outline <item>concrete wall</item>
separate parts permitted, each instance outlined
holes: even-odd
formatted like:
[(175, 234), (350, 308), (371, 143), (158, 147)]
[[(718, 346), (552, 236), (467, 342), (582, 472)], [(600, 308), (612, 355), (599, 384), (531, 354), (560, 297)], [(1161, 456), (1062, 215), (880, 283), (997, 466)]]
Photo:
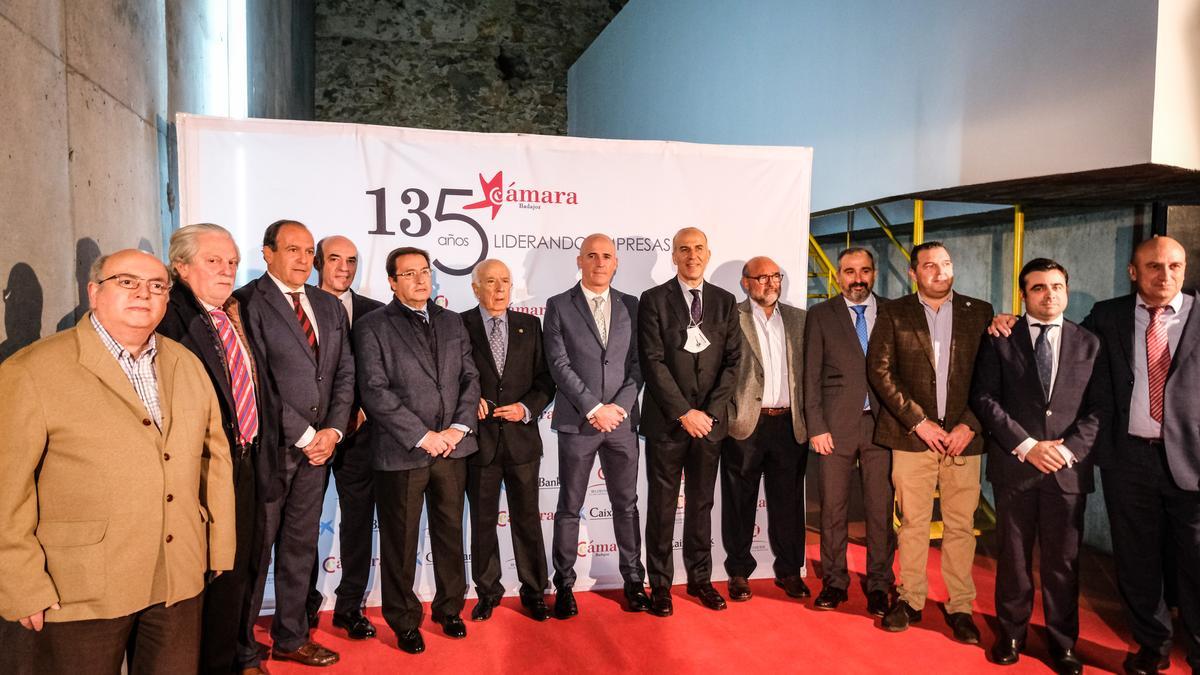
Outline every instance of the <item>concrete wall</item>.
[(162, 196), (165, 186), (160, 167), (166, 137), (161, 125), (166, 110), (167, 86), (164, 3), (160, 0), (49, 1), (37, 0), (0, 0), (0, 89), (3, 93), (3, 122), (0, 126), (0, 280), (4, 285), (4, 302), (0, 310), (4, 331), (0, 360), (34, 339), (73, 324), (86, 308), (83, 281), (90, 264), (100, 253), (133, 246), (162, 253)]

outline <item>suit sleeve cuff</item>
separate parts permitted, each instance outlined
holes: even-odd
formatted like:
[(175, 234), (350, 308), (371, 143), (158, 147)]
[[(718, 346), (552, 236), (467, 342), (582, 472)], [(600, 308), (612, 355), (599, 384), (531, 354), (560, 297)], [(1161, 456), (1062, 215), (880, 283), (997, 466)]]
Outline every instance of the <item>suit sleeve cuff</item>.
[(590, 419), (595, 415), (597, 411), (603, 407), (603, 403), (596, 405), (586, 413), (585, 418)]
[(338, 436), (338, 443), (342, 442), (344, 439), (344, 433), (340, 430), (336, 428), (332, 428)]
[(531, 421), (531, 414), (529, 408), (523, 403), (518, 402), (524, 412), (522, 423), (527, 424)]
[(315, 436), (316, 432), (313, 427), (309, 426), (295, 444), (296, 447), (303, 449), (312, 441)]
[(1063, 444), (1059, 444), (1055, 446), (1058, 452), (1065, 462), (1067, 467), (1071, 467), (1078, 461), (1074, 454)]
[(470, 435), (471, 431), (470, 427), (458, 423), (450, 424), (450, 428), (458, 430), (465, 435), (463, 436)]
[(1026, 438), (1023, 442), (1018, 445), (1012, 452), (1020, 461), (1024, 462), (1029, 451), (1036, 445), (1036, 441), (1032, 438)]

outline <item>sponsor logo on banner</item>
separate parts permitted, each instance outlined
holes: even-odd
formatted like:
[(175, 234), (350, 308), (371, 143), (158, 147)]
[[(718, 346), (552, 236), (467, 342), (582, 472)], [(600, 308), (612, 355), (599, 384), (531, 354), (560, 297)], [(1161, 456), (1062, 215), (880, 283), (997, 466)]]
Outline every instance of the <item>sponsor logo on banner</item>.
[(322, 536), (326, 534), (334, 534), (334, 520), (329, 520), (327, 521), (320, 521), (320, 535)]
[(515, 558), (508, 558), (503, 564), (503, 568), (507, 570), (515, 570), (517, 566)]
[(539, 477), (538, 481), (539, 489), (543, 490), (550, 489), (558, 489), (560, 486), (560, 481), (558, 477), (551, 478)]
[[(417, 565), (433, 565), (433, 555), (432, 551), (427, 551), (424, 553), (417, 556)], [(465, 552), (463, 556), (464, 564), (470, 565), (472, 560), (472, 556), (471, 552)]]
[[(322, 560), (322, 569), (327, 573), (334, 573), (342, 568), (341, 558), (336, 556), (328, 556)], [(379, 566), (380, 560), (379, 556), (373, 556), (370, 561), (370, 566), (374, 568)]]
[(596, 482), (589, 484), (587, 494), (590, 496), (598, 496), (607, 494), (607, 488), (602, 467), (597, 469), (595, 476), (599, 482)]
[(578, 542), (577, 553), (579, 557), (608, 557), (618, 552), (618, 548), (616, 544), (611, 542), (600, 542), (583, 539)]
[(507, 511), (502, 510), (498, 512), (498, 518), (497, 523), (498, 527), (507, 527), (509, 520), (509, 516)]
[(479, 174), (479, 180), (483, 199), (475, 203), (464, 205), (462, 209), (491, 209), (490, 219), (495, 220), (502, 206), (506, 203), (516, 204), (518, 208), (538, 210), (544, 205), (560, 205), (573, 206), (578, 205), (578, 194), (573, 191), (541, 189), (523, 185), (518, 186), (516, 181), (510, 182), (506, 188), (502, 171), (498, 171), (490, 180)]
[(611, 520), (613, 517), (613, 513), (610, 508), (596, 507), (590, 507), (587, 512), (587, 519), (592, 520)]
[(545, 521), (553, 521), (555, 516), (555, 512), (551, 511), (544, 512), (539, 512), (540, 520)]
[(756, 510), (761, 511), (767, 509), (767, 503), (765, 498), (759, 498), (756, 503)]

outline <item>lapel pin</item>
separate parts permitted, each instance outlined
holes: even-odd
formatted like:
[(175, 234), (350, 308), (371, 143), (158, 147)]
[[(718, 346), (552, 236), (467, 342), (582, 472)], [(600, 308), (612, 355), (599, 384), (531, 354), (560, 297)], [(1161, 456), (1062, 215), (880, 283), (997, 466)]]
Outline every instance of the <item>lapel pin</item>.
[(517, 331), (517, 333), (521, 334), (524, 332), (523, 329), (524, 328), (518, 328)]
[(966, 301), (968, 302), (965, 302), (965, 307), (969, 307), (971, 306), (971, 302), (970, 301)]

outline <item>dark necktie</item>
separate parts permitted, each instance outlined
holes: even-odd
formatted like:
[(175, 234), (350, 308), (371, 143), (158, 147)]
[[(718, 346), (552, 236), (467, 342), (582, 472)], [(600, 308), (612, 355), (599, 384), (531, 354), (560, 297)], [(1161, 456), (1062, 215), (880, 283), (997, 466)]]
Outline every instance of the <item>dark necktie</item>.
[(1032, 326), (1040, 329), (1035, 341), (1035, 356), (1039, 377), (1046, 400), (1050, 398), (1053, 371), (1053, 351), (1049, 341), (1049, 332), (1057, 325), (1036, 323)]
[[(865, 318), (866, 305), (851, 305), (851, 309), (855, 312), (855, 331), (861, 348), (865, 356), (868, 350), (868, 333), (867, 322)], [(870, 404), (869, 393), (864, 402), (863, 410), (870, 410)]]
[(701, 293), (700, 289), (691, 289), (688, 291), (692, 294), (692, 299), (690, 305), (690, 316), (692, 325), (700, 325), (702, 317)]
[(499, 317), (491, 317), (491, 329), (489, 335), (489, 342), (496, 367), (499, 375), (503, 376), (506, 353), (506, 347), (503, 334), (501, 330), (501, 321)]
[(296, 314), (302, 330), (309, 344), (313, 351), (315, 357), (319, 356), (318, 344), (315, 332), (313, 326), (302, 305), (300, 300), (301, 292), (289, 292), (288, 295), (291, 296)]
[(1152, 418), (1161, 425), (1163, 418), (1166, 379), (1171, 365), (1171, 357), (1166, 325), (1162, 318), (1167, 306), (1151, 307), (1143, 305), (1149, 314), (1149, 322), (1146, 334), (1147, 372), (1149, 395), (1149, 411)]

